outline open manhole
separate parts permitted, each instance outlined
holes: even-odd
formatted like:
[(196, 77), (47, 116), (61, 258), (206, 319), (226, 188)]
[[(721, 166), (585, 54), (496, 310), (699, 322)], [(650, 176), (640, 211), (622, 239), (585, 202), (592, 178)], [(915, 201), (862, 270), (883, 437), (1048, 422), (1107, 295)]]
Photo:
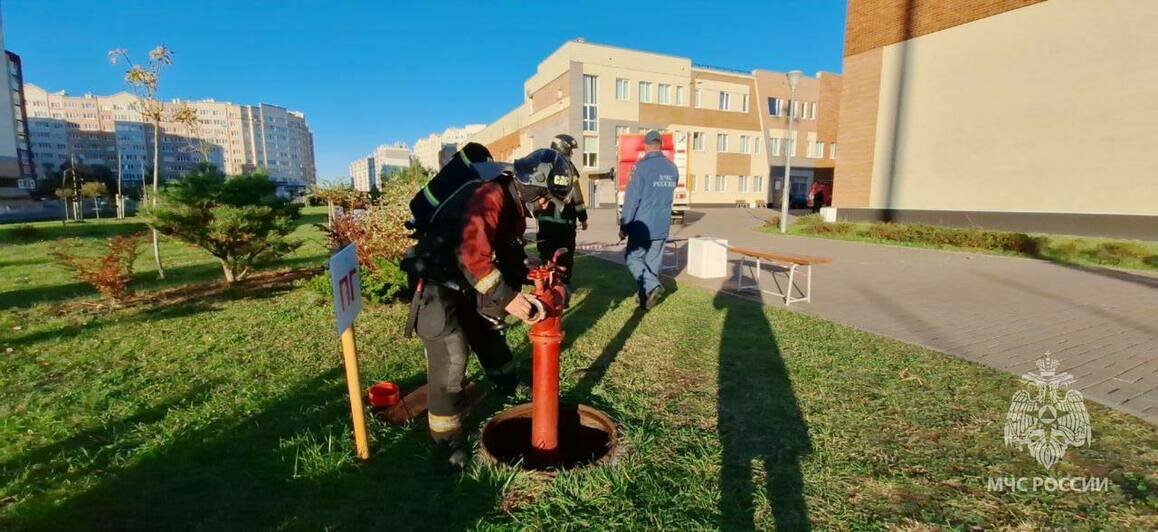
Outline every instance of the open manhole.
[(534, 470), (566, 469), (611, 463), (615, 459), (619, 436), (616, 425), (605, 413), (586, 405), (560, 404), (559, 421), (558, 452), (553, 459), (547, 460), (532, 453), (531, 440), (531, 420), (532, 404), (525, 403), (503, 411), (487, 422), (482, 431), (481, 438), (482, 454), (489, 460)]

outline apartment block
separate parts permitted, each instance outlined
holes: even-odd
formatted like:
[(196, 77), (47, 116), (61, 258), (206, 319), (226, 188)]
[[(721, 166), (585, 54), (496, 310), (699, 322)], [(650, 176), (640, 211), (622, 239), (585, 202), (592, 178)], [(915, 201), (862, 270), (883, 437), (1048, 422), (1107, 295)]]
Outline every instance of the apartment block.
[[(191, 101), (172, 100), (164, 103), (167, 118), (185, 104), (197, 111), (199, 121), (194, 127), (168, 120), (161, 123), (159, 148), (161, 181), (170, 180), (189, 172), (202, 162), (209, 162), (231, 175), (261, 171), (288, 185), (310, 185), (316, 180), (312, 134), (302, 113), (269, 104), (241, 105), (211, 100)], [(73, 157), (82, 164), (106, 166), (118, 171), (127, 189), (151, 182), (153, 159), (153, 126), (141, 119), (137, 97), (126, 92), (105, 96), (88, 95), (72, 96), (65, 92), (49, 92), (33, 84), (24, 84), (24, 90), (29, 116), (30, 143), (39, 179), (45, 179)]]
[[(567, 132), (579, 140), (582, 150), (574, 158), (583, 175), (581, 182), (592, 206), (615, 205), (614, 169), (617, 165), (617, 142), (620, 135), (656, 129), (673, 132), (677, 151), (676, 164), (688, 189), (692, 205), (733, 205), (738, 202), (774, 204), (779, 201), (772, 175), (783, 175), (783, 149), (770, 157), (770, 149), (785, 143), (788, 108), (795, 107), (802, 111), (794, 115), (798, 138), (827, 146), (835, 143), (834, 128), (827, 125), (835, 116), (840, 84), (839, 76), (823, 73), (817, 78), (807, 78), (791, 103), (786, 88), (779, 91), (778, 80), (785, 75), (766, 71), (744, 72), (694, 64), (690, 59), (576, 41), (567, 42), (538, 65), (537, 72), (524, 82), (524, 102), (471, 138), (488, 146), (496, 158), (509, 159), (549, 145), (554, 135)], [(831, 157), (818, 155), (808, 162), (799, 148), (800, 159), (794, 160), (793, 176), (800, 179), (831, 178)]]
[(374, 169), (373, 156), (356, 159), (348, 165), (348, 170), (353, 188), (360, 191), (368, 192), (376, 188), (376, 179), (373, 178), (374, 174), (373, 167)]
[[(20, 57), (14, 53), (5, 51), (0, 58), (5, 73), (7, 89), (0, 94), (0, 199), (7, 198), (19, 199), (28, 197), (28, 190), (35, 187), (32, 153), (29, 148), (29, 139), (22, 84), (22, 69)], [(4, 50), (2, 23), (0, 23), (0, 50)]]
[(381, 144), (368, 156), (359, 158), (351, 162), (348, 167), (352, 184), (356, 190), (366, 192), (377, 191), (381, 178), (395, 169), (403, 168), (409, 166), (411, 157), (411, 151), (405, 143), (397, 142), (393, 144)]
[(417, 141), (414, 145), (413, 155), (424, 168), (431, 171), (436, 171), (441, 168), (440, 153), (446, 150), (453, 154), (459, 149), (475, 134), (486, 127), (481, 124), (472, 124), (467, 126), (449, 128), (440, 133), (433, 133), (428, 136)]
[(834, 198), (838, 218), (853, 220), (890, 220), (1025, 231), (1157, 239), (1158, 235), (1158, 154), (1153, 148), (1158, 111), (1158, 61), (1148, 60), (1158, 48), (1158, 3), (1127, 0), (957, 0), (849, 0), (839, 123), (840, 154), (835, 171)]

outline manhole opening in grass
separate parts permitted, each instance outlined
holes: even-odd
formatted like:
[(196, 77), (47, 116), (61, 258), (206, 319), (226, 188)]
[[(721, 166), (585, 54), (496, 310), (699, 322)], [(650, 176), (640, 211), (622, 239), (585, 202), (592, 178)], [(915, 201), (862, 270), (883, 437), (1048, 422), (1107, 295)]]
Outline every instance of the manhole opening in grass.
[(532, 470), (558, 470), (609, 464), (616, 455), (619, 437), (616, 425), (605, 413), (586, 405), (560, 404), (558, 452), (550, 458), (540, 456), (531, 448), (531, 403), (526, 403), (508, 409), (500, 413), (487, 422), (483, 429), (481, 437), (482, 454), (489, 460)]

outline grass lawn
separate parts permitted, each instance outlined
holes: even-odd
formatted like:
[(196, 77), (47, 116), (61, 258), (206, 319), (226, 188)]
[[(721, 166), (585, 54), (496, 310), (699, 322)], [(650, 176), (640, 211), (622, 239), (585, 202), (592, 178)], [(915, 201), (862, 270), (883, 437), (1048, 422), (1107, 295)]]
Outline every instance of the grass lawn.
[[(823, 224), (813, 215), (799, 218), (788, 229), (788, 234), (800, 236), (864, 242), (909, 247), (956, 250), (980, 253), (1035, 258), (1081, 267), (1096, 267), (1109, 266), (1128, 269), (1158, 272), (1158, 242), (1046, 234), (1031, 234), (1027, 236), (1039, 240), (1038, 248), (1032, 251), (1002, 249), (998, 247), (967, 247), (921, 241), (917, 232), (911, 239), (904, 237), (905, 231), (897, 231), (897, 238), (885, 239), (874, 237), (872, 228), (919, 228), (924, 227), (933, 232), (942, 231), (968, 231), (959, 229), (902, 224), (884, 224), (840, 222), (836, 224)], [(759, 231), (775, 234), (780, 233), (777, 224), (767, 224)], [(989, 231), (995, 234), (1012, 234), (1000, 231)]]
[[(1152, 425), (1089, 402), (1094, 439), (1047, 472), (1024, 451), (1004, 447), (1001, 427), (1018, 379), (980, 366), (821, 320), (691, 288), (675, 289), (653, 313), (636, 314), (626, 273), (590, 257), (577, 261), (576, 292), (566, 322), (563, 395), (603, 409), (619, 422), (626, 449), (615, 467), (564, 472), (555, 477), (475, 463), (458, 473), (435, 458), (421, 423), (399, 427), (371, 421), (372, 461), (361, 466), (353, 460), (348, 409), (331, 309), (308, 289), (234, 290), (182, 304), (92, 314), (72, 302), (94, 296), (49, 262), (46, 242), (14, 243), (0, 232), (0, 354), (8, 347), (0, 374), (0, 529), (88, 528), (503, 529), (621, 528), (625, 529), (784, 528), (985, 527), (1158, 528), (1158, 433)], [(358, 328), (364, 385), (386, 378), (410, 388), (425, 380), (421, 343), (400, 338), (406, 308), (395, 304), (364, 309)], [(139, 261), (142, 291), (219, 279), (220, 271), (205, 253), (167, 241), (168, 279), (153, 281), (148, 252)], [(1009, 476), (1110, 477), (1108, 493), (998, 493), (986, 491), (986, 478)], [(311, 242), (276, 268), (320, 266), (326, 255), (315, 229), (303, 224), (298, 234)], [(509, 333), (525, 371), (529, 349), (523, 327)], [(493, 396), (475, 411), (475, 425), (505, 406)], [(111, 232), (132, 229), (129, 223), (72, 226)]]

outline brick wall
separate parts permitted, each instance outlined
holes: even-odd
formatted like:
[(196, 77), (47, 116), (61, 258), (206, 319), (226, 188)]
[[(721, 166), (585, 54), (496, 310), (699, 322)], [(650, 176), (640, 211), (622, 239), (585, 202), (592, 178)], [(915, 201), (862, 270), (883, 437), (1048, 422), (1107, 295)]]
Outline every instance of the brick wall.
[(568, 75), (571, 71), (567, 71), (548, 83), (538, 90), (533, 93), (531, 97), (532, 107), (532, 113), (547, 108), (552, 104), (568, 96), (569, 92), (569, 79)]
[(516, 131), (502, 137), (487, 145), (488, 150), (490, 151), (493, 159), (497, 161), (509, 161), (511, 156), (520, 144), (520, 132)]
[(885, 46), (1044, 1), (1040, 0), (849, 0), (846, 25), (844, 55), (848, 57)]
[(835, 171), (833, 201), (834, 207), (868, 207), (870, 196), (882, 61), (882, 48), (876, 48), (870, 51), (845, 58), (838, 122), (838, 152)]

